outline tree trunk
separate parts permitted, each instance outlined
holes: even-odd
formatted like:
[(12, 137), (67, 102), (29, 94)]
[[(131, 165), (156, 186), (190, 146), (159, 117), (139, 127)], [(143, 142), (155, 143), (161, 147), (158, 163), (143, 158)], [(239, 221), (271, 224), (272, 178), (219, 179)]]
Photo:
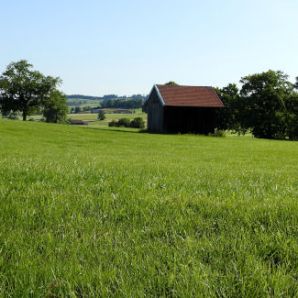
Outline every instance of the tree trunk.
[(27, 117), (27, 111), (23, 110), (23, 115), (22, 113), (23, 121), (26, 121)]

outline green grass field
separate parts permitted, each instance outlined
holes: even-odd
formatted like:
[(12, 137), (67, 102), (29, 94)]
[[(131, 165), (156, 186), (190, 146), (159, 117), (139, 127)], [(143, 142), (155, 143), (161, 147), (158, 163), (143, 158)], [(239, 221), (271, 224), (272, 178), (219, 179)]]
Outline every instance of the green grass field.
[(162, 135), (141, 133), (129, 131), (28, 122), (0, 120), (0, 297), (111, 297), (192, 297), (298, 297), (298, 142), (260, 140), (247, 137), (231, 137), (221, 138), (187, 135)]

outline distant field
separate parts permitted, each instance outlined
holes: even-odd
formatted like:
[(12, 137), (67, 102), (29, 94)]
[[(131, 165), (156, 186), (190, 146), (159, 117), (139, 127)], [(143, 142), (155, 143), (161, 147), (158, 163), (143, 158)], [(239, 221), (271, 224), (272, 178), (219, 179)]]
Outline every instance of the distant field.
[(136, 109), (134, 114), (130, 114), (106, 113), (106, 119), (101, 121), (97, 121), (97, 115), (96, 113), (92, 114), (88, 113), (70, 114), (69, 113), (68, 118), (72, 119), (76, 119), (90, 121), (96, 121), (94, 122), (90, 122), (88, 126), (97, 127), (108, 127), (108, 123), (112, 121), (113, 120), (118, 120), (121, 118), (127, 118), (132, 119), (136, 117), (142, 117), (146, 123), (147, 119), (147, 114), (143, 113), (140, 109)]
[[(107, 128), (109, 123), (113, 120), (118, 120), (121, 118), (127, 118), (132, 119), (136, 117), (142, 117), (144, 120), (146, 124), (147, 120), (147, 114), (143, 113), (141, 109), (135, 109), (133, 114), (108, 113), (106, 115), (106, 119), (101, 121), (97, 120), (97, 114), (95, 113), (86, 113), (68, 114), (67, 117), (69, 119), (74, 119), (87, 121), (89, 122), (88, 126), (92, 127), (96, 127)], [(40, 120), (42, 116), (40, 115), (35, 115), (28, 117), (31, 119), (35, 119), (33, 120), (38, 121)]]
[(0, 120), (0, 297), (178, 297), (295, 297), (298, 292), (298, 179), (298, 142), (260, 140), (247, 137), (231, 137), (221, 138), (186, 135), (164, 135), (140, 133), (133, 131), (117, 130), (18, 121)]

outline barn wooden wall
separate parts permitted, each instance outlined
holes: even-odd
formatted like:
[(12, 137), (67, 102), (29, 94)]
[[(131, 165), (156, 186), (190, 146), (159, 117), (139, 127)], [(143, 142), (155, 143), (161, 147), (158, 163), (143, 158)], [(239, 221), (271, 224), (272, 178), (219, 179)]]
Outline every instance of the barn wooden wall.
[(147, 116), (148, 130), (152, 132), (163, 132), (163, 107), (157, 94), (156, 90), (154, 89), (149, 99), (148, 100), (146, 108), (147, 114)]

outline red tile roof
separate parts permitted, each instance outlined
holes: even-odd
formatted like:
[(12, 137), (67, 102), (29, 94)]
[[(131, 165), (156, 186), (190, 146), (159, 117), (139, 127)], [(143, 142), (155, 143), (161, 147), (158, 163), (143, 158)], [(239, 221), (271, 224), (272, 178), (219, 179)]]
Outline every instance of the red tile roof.
[(218, 96), (214, 88), (210, 87), (191, 86), (171, 85), (156, 85), (161, 96), (164, 102), (165, 106), (174, 106), (197, 107), (212, 107), (217, 108), (224, 107), (223, 103)]

